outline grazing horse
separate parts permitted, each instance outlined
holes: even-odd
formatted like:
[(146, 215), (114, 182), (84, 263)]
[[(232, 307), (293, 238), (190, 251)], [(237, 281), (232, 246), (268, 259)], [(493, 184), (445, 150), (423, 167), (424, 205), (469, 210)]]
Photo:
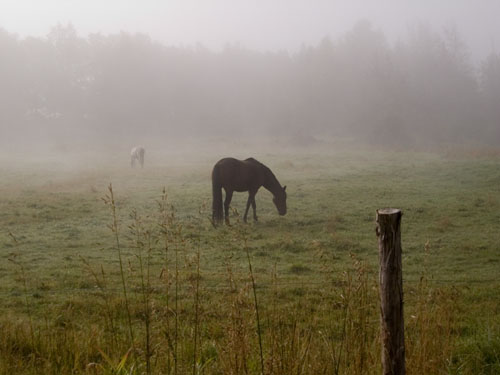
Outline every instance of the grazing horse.
[(257, 222), (255, 196), (261, 185), (274, 195), (273, 201), (280, 215), (285, 215), (287, 211), (286, 202), (286, 186), (282, 187), (270, 169), (252, 157), (242, 161), (232, 158), (223, 158), (215, 164), (212, 173), (213, 207), (213, 224), (222, 224), (223, 216), (222, 189), (223, 187), (226, 194), (224, 204), (225, 222), (229, 225), (229, 207), (232, 197), (234, 191), (239, 192), (249, 192), (245, 213), (243, 218), (246, 223), (250, 204), (253, 209), (253, 218)]
[(131, 167), (135, 167), (135, 163), (137, 160), (140, 164), (142, 169), (143, 168), (145, 151), (144, 147), (140, 146), (137, 146), (131, 149)]

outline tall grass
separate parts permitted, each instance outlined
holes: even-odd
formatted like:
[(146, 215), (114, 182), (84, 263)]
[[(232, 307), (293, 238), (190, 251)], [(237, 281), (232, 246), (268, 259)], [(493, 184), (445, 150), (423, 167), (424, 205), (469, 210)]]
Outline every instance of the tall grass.
[(106, 274), (102, 265), (101, 264), (100, 271), (101, 276), (95, 271), (91, 265), (88, 260), (81, 256), (79, 257), (87, 270), (92, 276), (95, 283), (100, 292), (100, 296), (101, 296), (104, 302), (104, 321), (105, 323), (104, 328), (106, 333), (108, 333), (111, 338), (109, 344), (110, 351), (114, 352), (116, 347), (117, 341), (117, 332), (115, 320), (115, 310), (113, 306), (113, 301), (112, 296), (108, 289)]
[(109, 228), (112, 232), (114, 236), (119, 262), (120, 274), (124, 297), (125, 306), (127, 315), (130, 339), (130, 346), (133, 347), (134, 345), (134, 335), (133, 331), (131, 315), (129, 305), (129, 300), (127, 294), (127, 287), (125, 279), (125, 274), (123, 266), (122, 250), (120, 242), (119, 228), (116, 210), (116, 205), (112, 185), (111, 183), (108, 187), (109, 195), (106, 195), (103, 199), (104, 203), (110, 208), (111, 214), (112, 222), (109, 226)]
[[(133, 211), (127, 218), (118, 209), (111, 184), (104, 201), (110, 209), (111, 222), (110, 229), (117, 266), (102, 264), (82, 257), (83, 269), (82, 278), (94, 286), (56, 306), (38, 306), (35, 315), (31, 296), (33, 292), (25, 263), (13, 257), (21, 275), (19, 279), (27, 317), (0, 317), (0, 374), (207, 374), (375, 374), (380, 372), (380, 358), (377, 271), (351, 252), (346, 270), (340, 271), (334, 265), (339, 256), (327, 248), (321, 248), (325, 268), (317, 271), (316, 283), (299, 285), (296, 274), (280, 273), (277, 259), (270, 270), (255, 265), (257, 254), (247, 234), (255, 227), (238, 222), (229, 227), (200, 229), (208, 221), (202, 208), (196, 221), (178, 218), (163, 189), (156, 213)], [(461, 324), (453, 312), (461, 308), (459, 294), (452, 289), (435, 286), (424, 265), (421, 281), (406, 286), (407, 338), (407, 368), (409, 374), (472, 373), (481, 365), (465, 366), (466, 357), (456, 343)], [(204, 268), (208, 250), (216, 248), (222, 254), (221, 271)], [(495, 359), (495, 338), (483, 352)], [(128, 242), (120, 229), (125, 226), (129, 227)], [(113, 287), (113, 280), (120, 285), (118, 292)]]
[(248, 246), (248, 239), (246, 234), (244, 230), (239, 232), (242, 238), (244, 251), (245, 251), (248, 263), (249, 270), (249, 274), (252, 288), (254, 305), (256, 320), (256, 327), (258, 339), (259, 349), (260, 367), (261, 375), (264, 375), (264, 360), (262, 338), (262, 334), (261, 323), (259, 313), (259, 307), (257, 295), (256, 285), (254, 273), (252, 268), (252, 264)]
[(171, 367), (172, 354), (176, 352), (175, 351), (170, 333), (170, 318), (171, 314), (170, 299), (170, 288), (172, 283), (170, 269), (169, 253), (170, 243), (170, 229), (175, 218), (173, 209), (169, 211), (168, 196), (164, 187), (162, 191), (161, 198), (158, 202), (158, 218), (159, 238), (158, 242), (162, 248), (164, 257), (164, 261), (160, 276), (164, 281), (164, 298), (165, 310), (163, 321), (163, 329), (164, 335), (167, 340), (167, 344), (169, 351), (166, 356), (166, 367), (169, 371)]
[(424, 248), (424, 255), (422, 273), (418, 283), (414, 288), (410, 289), (407, 299), (412, 301), (407, 313), (410, 318), (406, 325), (407, 369), (408, 374), (418, 374), (434, 372), (436, 368), (448, 368), (456, 345), (454, 338), (454, 330), (458, 329), (456, 314), (458, 307), (457, 290), (450, 288), (436, 288), (431, 282), (433, 275), (429, 273), (428, 268), (431, 258), (430, 242), (426, 241)]
[[(137, 251), (136, 256), (139, 264), (140, 291), (142, 296), (143, 308), (141, 316), (144, 323), (144, 330), (145, 337), (144, 354), (146, 365), (146, 374), (151, 375), (151, 338), (151, 322), (152, 318), (151, 301), (151, 277), (152, 235), (151, 231), (146, 228), (136, 210), (133, 210), (131, 214), (132, 222), (129, 227), (133, 240), (133, 246)], [(144, 258), (145, 251), (145, 260)]]
[(26, 310), (28, 315), (29, 323), (29, 327), (31, 343), (32, 348), (35, 349), (35, 337), (33, 325), (33, 318), (31, 305), (29, 297), (28, 288), (28, 281), (24, 264), (21, 258), (21, 253), (19, 247), (19, 242), (15, 236), (9, 230), (8, 234), (17, 250), (16, 252), (12, 253), (8, 260), (13, 263), (17, 266), (20, 272), (20, 276), (22, 284), (24, 297), (24, 302)]

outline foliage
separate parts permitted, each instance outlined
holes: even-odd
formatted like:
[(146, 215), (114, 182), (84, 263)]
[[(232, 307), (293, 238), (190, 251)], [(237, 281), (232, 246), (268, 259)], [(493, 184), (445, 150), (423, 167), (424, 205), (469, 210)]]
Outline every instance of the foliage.
[(223, 134), (227, 132), (246, 133), (248, 128), (259, 135), (292, 133), (300, 138), (305, 131), (310, 136), (328, 134), (355, 137), (372, 143), (402, 147), (419, 147), (473, 139), (485, 142), (498, 142), (499, 103), (498, 54), (492, 54), (476, 67), (471, 64), (466, 46), (457, 30), (451, 29), (439, 34), (424, 24), (411, 29), (409, 35), (394, 45), (389, 45), (382, 32), (363, 20), (337, 40), (326, 38), (315, 46), (306, 46), (296, 53), (250, 51), (237, 46), (229, 46), (218, 53), (202, 48), (164, 46), (145, 35), (124, 33), (108, 35), (93, 34), (86, 38), (80, 37), (71, 25), (54, 27), (47, 38), (19, 38), (0, 29), (0, 76), (5, 94), (0, 102), (0, 129), (10, 132), (9, 143), (44, 139), (62, 142), (70, 135), (98, 142), (108, 136), (119, 138), (181, 134)]

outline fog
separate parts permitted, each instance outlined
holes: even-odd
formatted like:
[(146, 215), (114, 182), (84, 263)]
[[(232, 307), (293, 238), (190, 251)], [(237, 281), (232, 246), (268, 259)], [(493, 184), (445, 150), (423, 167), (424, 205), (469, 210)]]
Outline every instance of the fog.
[(403, 149), (433, 148), (445, 144), (497, 145), (500, 138), (500, 57), (498, 44), (500, 3), (494, 0), (477, 3), (459, 0), (423, 1), (248, 1), (100, 1), (22, 1), (0, 2), (0, 143), (4, 150), (44, 149), (65, 150), (113, 147), (127, 148), (138, 143), (155, 146), (188, 144), (199, 145), (201, 141), (227, 138), (265, 140), (271, 145), (317, 147), (326, 139), (343, 139), (376, 146)]
[(375, 26), (383, 29), (389, 40), (393, 41), (404, 36), (409, 28), (419, 22), (427, 22), (438, 30), (454, 25), (458, 26), (475, 59), (483, 58), (495, 48), (499, 48), (500, 25), (497, 21), (500, 10), (500, 4), (494, 0), (481, 1), (480, 6), (469, 0), (441, 0), (437, 1), (387, 0), (368, 1), (362, 0), (275, 0), (271, 1), (219, 0), (204, 1), (194, 0), (174, 0), (170, 1), (154, 0), (143, 1), (133, 0), (86, 0), (3, 0), (0, 4), (0, 25), (7, 30), (22, 36), (44, 37), (52, 27), (58, 24), (72, 23), (83, 37), (96, 32), (107, 34), (123, 31), (134, 33), (141, 32), (167, 45), (180, 46), (193, 45), (200, 43), (213, 50), (220, 50), (228, 43), (240, 43), (248, 49), (297, 51), (302, 44), (314, 44), (327, 35), (334, 38), (349, 30), (359, 19), (369, 19)]

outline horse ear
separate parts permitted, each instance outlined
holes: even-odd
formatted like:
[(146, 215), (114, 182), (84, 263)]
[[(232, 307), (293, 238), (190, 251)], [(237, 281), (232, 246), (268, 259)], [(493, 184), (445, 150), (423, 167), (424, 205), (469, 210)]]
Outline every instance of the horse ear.
[(286, 186), (287, 188), (286, 184), (283, 188), (283, 191), (286, 191)]

